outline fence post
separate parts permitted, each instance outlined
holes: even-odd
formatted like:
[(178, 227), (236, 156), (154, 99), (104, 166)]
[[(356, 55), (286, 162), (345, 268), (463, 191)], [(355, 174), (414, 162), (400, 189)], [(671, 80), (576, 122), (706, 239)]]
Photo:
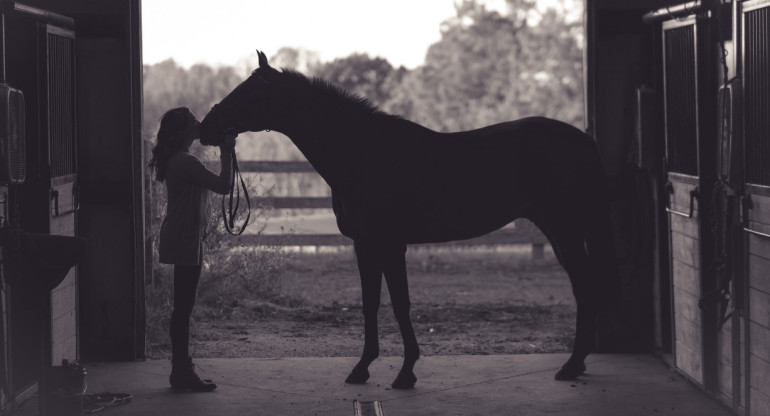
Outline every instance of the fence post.
[(544, 244), (542, 243), (535, 243), (533, 244), (532, 245), (532, 260), (540, 260), (544, 259)]

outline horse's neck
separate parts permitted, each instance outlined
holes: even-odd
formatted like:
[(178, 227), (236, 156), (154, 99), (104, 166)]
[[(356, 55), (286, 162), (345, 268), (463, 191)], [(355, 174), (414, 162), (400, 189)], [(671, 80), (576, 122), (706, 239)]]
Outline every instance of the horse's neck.
[(343, 180), (355, 160), (348, 153), (342, 138), (347, 137), (344, 132), (338, 131), (332, 132), (330, 128), (316, 127), (312, 125), (296, 124), (274, 129), (286, 135), (297, 147), (328, 185), (333, 188)]
[[(419, 129), (429, 131), (424, 127), (400, 118), (383, 114), (376, 114), (347, 103), (335, 103), (333, 96), (328, 103), (317, 99), (311, 93), (294, 100), (279, 111), (292, 117), (281, 118), (280, 125), (273, 128), (289, 137), (323, 178), (333, 189), (339, 185), (346, 186), (358, 172), (358, 168), (363, 163), (367, 163), (366, 157), (377, 157), (369, 153), (375, 152), (388, 141), (389, 146), (399, 140), (407, 140), (420, 134), (415, 132)], [(304, 107), (296, 108), (297, 102), (303, 103)]]

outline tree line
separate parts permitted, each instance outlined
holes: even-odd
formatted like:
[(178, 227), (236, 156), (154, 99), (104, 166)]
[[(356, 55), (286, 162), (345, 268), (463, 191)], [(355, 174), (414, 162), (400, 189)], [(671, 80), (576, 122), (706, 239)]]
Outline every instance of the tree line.
[[(540, 11), (532, 0), (507, 0), (508, 12), (502, 14), (488, 9), (476, 0), (465, 0), (456, 5), (456, 16), (444, 22), (441, 27), (441, 39), (429, 47), (423, 65), (411, 70), (401, 67), (396, 68), (383, 58), (357, 54), (321, 63), (313, 51), (291, 48), (282, 48), (270, 60), (272, 66), (297, 68), (309, 76), (323, 78), (368, 99), (385, 111), (419, 123), (438, 131), (459, 131), (533, 115), (544, 115), (583, 128), (582, 52), (580, 43), (581, 23), (568, 21), (564, 9)], [(143, 127), (146, 140), (152, 140), (162, 114), (169, 109), (181, 105), (188, 106), (201, 118), (220, 100), (249, 74), (257, 64), (243, 61), (243, 67), (235, 66), (211, 67), (202, 63), (186, 69), (170, 60), (151, 65), (144, 65), (144, 116)]]

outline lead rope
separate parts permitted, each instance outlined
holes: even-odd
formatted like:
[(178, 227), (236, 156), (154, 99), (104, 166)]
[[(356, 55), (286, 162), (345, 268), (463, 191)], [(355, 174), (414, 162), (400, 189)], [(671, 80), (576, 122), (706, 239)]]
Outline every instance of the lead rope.
[[(222, 211), (225, 228), (229, 234), (237, 236), (241, 235), (245, 230), (249, 222), (251, 211), (250, 199), (246, 185), (239, 168), (235, 152), (232, 152), (232, 173), (233, 181), (229, 196), (229, 212), (225, 207), (225, 200), (228, 195), (222, 195)], [(235, 221), (240, 203), (240, 189), (243, 189), (243, 193), (247, 203), (248, 212), (243, 224), (236, 233)], [(240, 180), (241, 188), (238, 188), (237, 180)], [(235, 207), (232, 206), (235, 199)]]

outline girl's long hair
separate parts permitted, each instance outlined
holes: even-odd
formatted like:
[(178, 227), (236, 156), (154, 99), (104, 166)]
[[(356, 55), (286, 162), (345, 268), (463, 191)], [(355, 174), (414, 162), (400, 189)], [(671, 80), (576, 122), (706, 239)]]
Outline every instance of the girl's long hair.
[(153, 155), (148, 164), (149, 168), (155, 172), (155, 180), (162, 182), (165, 180), (168, 161), (173, 154), (182, 149), (185, 144), (183, 138), (179, 135), (189, 124), (195, 117), (187, 107), (178, 107), (168, 111), (162, 116), (159, 129), (156, 137), (157, 141), (152, 150)]

